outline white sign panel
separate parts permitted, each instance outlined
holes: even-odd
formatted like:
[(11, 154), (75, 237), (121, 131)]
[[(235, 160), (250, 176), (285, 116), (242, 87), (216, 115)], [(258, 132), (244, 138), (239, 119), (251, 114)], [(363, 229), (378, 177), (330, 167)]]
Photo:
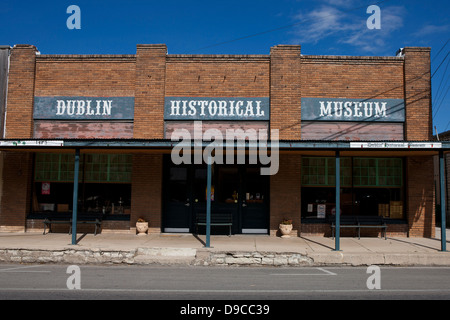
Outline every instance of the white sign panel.
[(64, 146), (64, 142), (59, 140), (39, 140), (35, 141), (19, 140), (16, 140), (12, 141), (0, 141), (0, 146), (29, 146), (38, 147), (57, 146)]
[(425, 143), (419, 142), (351, 142), (350, 145), (351, 148), (357, 148), (380, 149), (385, 149), (394, 148), (407, 149), (411, 148), (418, 149), (437, 149), (442, 148), (442, 143), (438, 142), (423, 142)]

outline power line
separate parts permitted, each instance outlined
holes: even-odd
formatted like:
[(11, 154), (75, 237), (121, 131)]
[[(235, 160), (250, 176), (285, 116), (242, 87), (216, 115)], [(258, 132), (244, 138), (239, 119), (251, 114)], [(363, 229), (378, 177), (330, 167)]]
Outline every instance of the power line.
[[(444, 73), (442, 77), (438, 88), (436, 92), (436, 99), (438, 100), (440, 96), (441, 92), (441, 87), (443, 83), (448, 70), (448, 67), (450, 63), (450, 60), (448, 60)], [(447, 84), (448, 78), (447, 79), (443, 88), (445, 88), (446, 84)]]
[(435, 110), (435, 115), (433, 116), (433, 120), (434, 118), (437, 114), (445, 98), (449, 91), (450, 87), (450, 85), (447, 89), (446, 93), (445, 93), (440, 102), (436, 111)]
[[(283, 26), (276, 28), (264, 31), (249, 35), (226, 41), (221, 42), (200, 48), (195, 50), (191, 50), (190, 52), (207, 49), (218, 46), (238, 41), (254, 37), (273, 32), (289, 28), (303, 24), (311, 21), (314, 19), (309, 19), (303, 21), (288, 25)], [(362, 9), (368, 7), (366, 6), (367, 5), (355, 8), (343, 11), (341, 12), (346, 13)], [(374, 4), (374, 5), (378, 5), (392, 0), (383, 0)], [(329, 17), (333, 15), (328, 15), (320, 18), (315, 18), (314, 21), (317, 20), (324, 19)]]
[[(447, 90), (440, 101), (441, 102), (438, 102), (440, 97), (440, 91), (439, 93), (443, 81), (444, 81), (448, 68), (448, 62), (446, 67), (439, 86), (436, 99), (437, 101), (437, 108), (432, 118), (434, 121), (434, 119), (438, 113), (439, 110), (447, 95), (450, 88), (450, 85), (447, 89)], [(431, 80), (437, 72), (448, 57), (450, 53), (448, 50), (447, 54), (436, 69), (432, 75), (430, 79)], [(441, 48), (438, 53), (433, 60), (434, 61), (440, 53), (443, 50), (450, 40), (450, 37), (446, 42)]]
[(444, 130), (444, 133), (446, 131), (450, 124), (450, 120), (449, 120)]
[(445, 57), (439, 65), (437, 69), (435, 71), (431, 77), (432, 79), (433, 77), (439, 69), (441, 66), (445, 61), (449, 55), (450, 53), (450, 51), (448, 51), (446, 56)]
[(446, 42), (441, 48), (433, 59), (432, 62), (438, 57), (440, 53), (448, 43), (450, 41), (450, 37)]

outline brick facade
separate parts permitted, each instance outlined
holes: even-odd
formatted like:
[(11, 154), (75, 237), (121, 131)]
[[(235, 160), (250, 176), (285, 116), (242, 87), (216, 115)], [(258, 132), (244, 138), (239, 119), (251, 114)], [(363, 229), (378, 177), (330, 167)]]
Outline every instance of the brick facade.
[(30, 212), (31, 204), (32, 160), (31, 162), (32, 154), (28, 153), (15, 152), (2, 152), (3, 160), (3, 186), (0, 210), (0, 231), (25, 231), (26, 214)]
[[(434, 229), (435, 224), (434, 211), (434, 195), (435, 191), (433, 175), (429, 173), (432, 167), (433, 169), (433, 159), (430, 157), (411, 157), (407, 159), (407, 173), (408, 177), (407, 182), (407, 214), (409, 225), (409, 236), (434, 237), (435, 230)], [(427, 228), (427, 226), (432, 226), (431, 228)]]
[[(404, 124), (376, 124), (346, 127), (341, 123), (332, 123), (328, 127), (334, 134), (320, 137), (327, 140), (429, 140), (431, 135), (430, 70), (429, 48), (405, 48), (400, 57), (334, 57), (301, 55), (301, 47), (296, 45), (280, 45), (272, 47), (269, 55), (169, 55), (165, 45), (137, 45), (136, 55), (38, 55), (35, 46), (17, 45), (11, 51), (6, 122), (6, 138), (17, 139), (41, 138), (46, 139), (165, 139), (164, 97), (270, 97), (270, 120), (267, 124), (271, 130), (278, 130), (280, 140), (299, 140), (312, 139), (312, 129), (322, 132), (322, 127), (301, 121), (301, 98), (404, 99), (406, 106), (406, 120)], [(69, 121), (33, 120), (33, 97), (53, 97), (57, 96), (106, 97), (134, 97), (134, 120), (112, 122), (106, 121)], [(127, 228), (127, 222), (107, 222), (106, 230), (134, 230), (134, 224), (139, 217), (145, 217), (150, 223), (151, 232), (161, 232), (163, 217), (162, 189), (163, 155), (161, 151), (150, 151), (133, 154), (131, 205), (131, 217)], [(408, 224), (393, 226), (387, 232), (412, 236), (434, 237), (434, 193), (431, 156), (404, 156), (407, 174), (404, 201)], [(327, 224), (301, 224), (301, 169), (302, 153), (285, 151), (280, 156), (280, 171), (270, 178), (270, 235), (276, 235), (280, 220), (287, 217), (294, 219), (294, 234), (328, 234)], [(3, 189), (0, 217), (0, 227), (6, 230), (33, 228), (26, 219), (31, 207), (31, 189), (33, 162), (33, 153), (8, 153), (4, 154)], [(237, 125), (231, 122), (221, 122), (219, 126)], [(334, 135), (335, 130), (342, 130), (343, 134)], [(369, 135), (375, 129), (377, 134)]]
[(406, 129), (406, 140), (432, 140), (432, 121), (431, 98), (431, 83), (430, 60), (430, 48), (424, 48), (410, 47), (404, 49), (405, 59), (404, 68), (405, 86), (404, 84), (405, 96), (405, 101), (408, 107), (406, 110), (406, 116), (407, 120), (405, 125)]
[(160, 232), (161, 220), (161, 214), (162, 206), (161, 202), (162, 196), (162, 155), (134, 154), (133, 159), (132, 184), (132, 194), (131, 213), (130, 226), (133, 227), (139, 218), (143, 218), (149, 222), (149, 232)]
[(302, 94), (301, 80), (302, 70), (300, 51), (300, 46), (276, 46), (271, 49), (271, 58), (270, 62), (271, 72), (270, 84), (271, 110), (271, 129), (279, 129), (279, 139), (284, 140), (297, 140), (301, 139), (301, 125), (300, 121), (301, 115), (301, 107), (300, 102)]
[(164, 126), (163, 114), (164, 98), (164, 91), (166, 79), (166, 59), (167, 49), (165, 45), (138, 45), (136, 57), (136, 75), (135, 86), (136, 86), (135, 99), (134, 138), (160, 139), (163, 138)]
[(301, 184), (298, 182), (301, 181), (301, 156), (299, 155), (280, 154), (280, 169), (277, 174), (270, 177), (270, 186), (271, 190), (270, 199), (270, 231), (272, 235), (278, 234), (278, 226), (283, 219), (293, 219), (293, 229), (291, 233), (292, 234), (300, 235), (301, 217), (300, 219), (301, 197)]
[(33, 122), (32, 120), (33, 108), (36, 62), (36, 54), (37, 50), (34, 46), (24, 45), (16, 45), (12, 50), (10, 60), (10, 68), (8, 86), (8, 95), (6, 119), (5, 138), (20, 139), (32, 137), (33, 127)]

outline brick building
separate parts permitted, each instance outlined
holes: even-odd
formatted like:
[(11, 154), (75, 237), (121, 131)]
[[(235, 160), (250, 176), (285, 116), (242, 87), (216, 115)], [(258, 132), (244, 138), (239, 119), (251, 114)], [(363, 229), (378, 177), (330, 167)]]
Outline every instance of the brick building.
[[(49, 214), (72, 212), (74, 180), (78, 182), (78, 212), (103, 214), (102, 232), (135, 232), (135, 222), (141, 217), (149, 221), (150, 232), (196, 232), (195, 218), (207, 207), (207, 168), (205, 161), (176, 164), (171, 156), (176, 143), (172, 139), (174, 133), (200, 134), (200, 150), (208, 146), (209, 140), (204, 136), (210, 129), (225, 136), (228, 130), (263, 133), (272, 139), (265, 140), (272, 149), (278, 133), (279, 166), (275, 175), (261, 175), (261, 169), (268, 166), (260, 158), (252, 162), (248, 144), (244, 164), (214, 163), (212, 167), (212, 211), (232, 214), (232, 234), (259, 233), (276, 235), (282, 218), (293, 219), (293, 234), (330, 236), (330, 222), (336, 211), (336, 154), (340, 160), (340, 211), (342, 216), (384, 216), (388, 224), (388, 235), (434, 237), (434, 208), (433, 155), (449, 146), (432, 141), (431, 119), (430, 48), (408, 47), (391, 57), (332, 56), (301, 55), (300, 45), (280, 45), (272, 47), (269, 55), (168, 55), (166, 45), (137, 45), (135, 55), (41, 55), (33, 45), (16, 45), (8, 51), (7, 93), (3, 138), (0, 145), (2, 152), (2, 190), (0, 220), (0, 231), (42, 231), (44, 218)], [(74, 173), (74, 153), (80, 152), (78, 178)], [(238, 154), (237, 147), (226, 153), (235, 159)], [(228, 228), (214, 227), (213, 232), (226, 233)], [(365, 235), (377, 235), (378, 230), (365, 230)], [(258, 156), (265, 144), (258, 140)], [(343, 230), (344, 234), (354, 234), (354, 230)], [(194, 151), (199, 145), (191, 144), (189, 148)]]

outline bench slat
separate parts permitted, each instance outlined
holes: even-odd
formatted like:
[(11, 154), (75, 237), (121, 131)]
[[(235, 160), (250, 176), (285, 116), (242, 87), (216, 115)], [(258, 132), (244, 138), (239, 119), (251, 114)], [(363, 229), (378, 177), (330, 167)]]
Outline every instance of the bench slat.
[[(66, 213), (52, 213), (47, 216), (44, 220), (44, 233), (45, 235), (47, 225), (49, 228), (49, 232), (51, 232), (51, 224), (66, 224), (70, 225), (69, 232), (70, 235), (72, 231), (72, 213), (64, 212)], [(97, 228), (101, 226), (103, 215), (98, 213), (92, 214), (77, 214), (77, 224), (95, 224), (95, 236), (97, 233)]]
[[(384, 234), (385, 239), (387, 239), (386, 235), (387, 225), (383, 217), (377, 216), (344, 216), (340, 218), (340, 228), (356, 228), (358, 231), (358, 237), (360, 240), (360, 232), (361, 228), (380, 228)], [(335, 220), (334, 218), (331, 222), (332, 234), (333, 239), (334, 237), (334, 231), (336, 227)]]
[[(232, 214), (227, 212), (213, 212), (210, 216), (210, 225), (213, 226), (229, 226), (229, 236), (231, 236), (231, 228), (233, 223), (232, 220)], [(195, 225), (196, 223), (197, 235), (198, 233), (198, 226), (207, 226), (206, 217), (207, 214), (204, 212), (198, 212), (196, 215), (196, 220)]]

